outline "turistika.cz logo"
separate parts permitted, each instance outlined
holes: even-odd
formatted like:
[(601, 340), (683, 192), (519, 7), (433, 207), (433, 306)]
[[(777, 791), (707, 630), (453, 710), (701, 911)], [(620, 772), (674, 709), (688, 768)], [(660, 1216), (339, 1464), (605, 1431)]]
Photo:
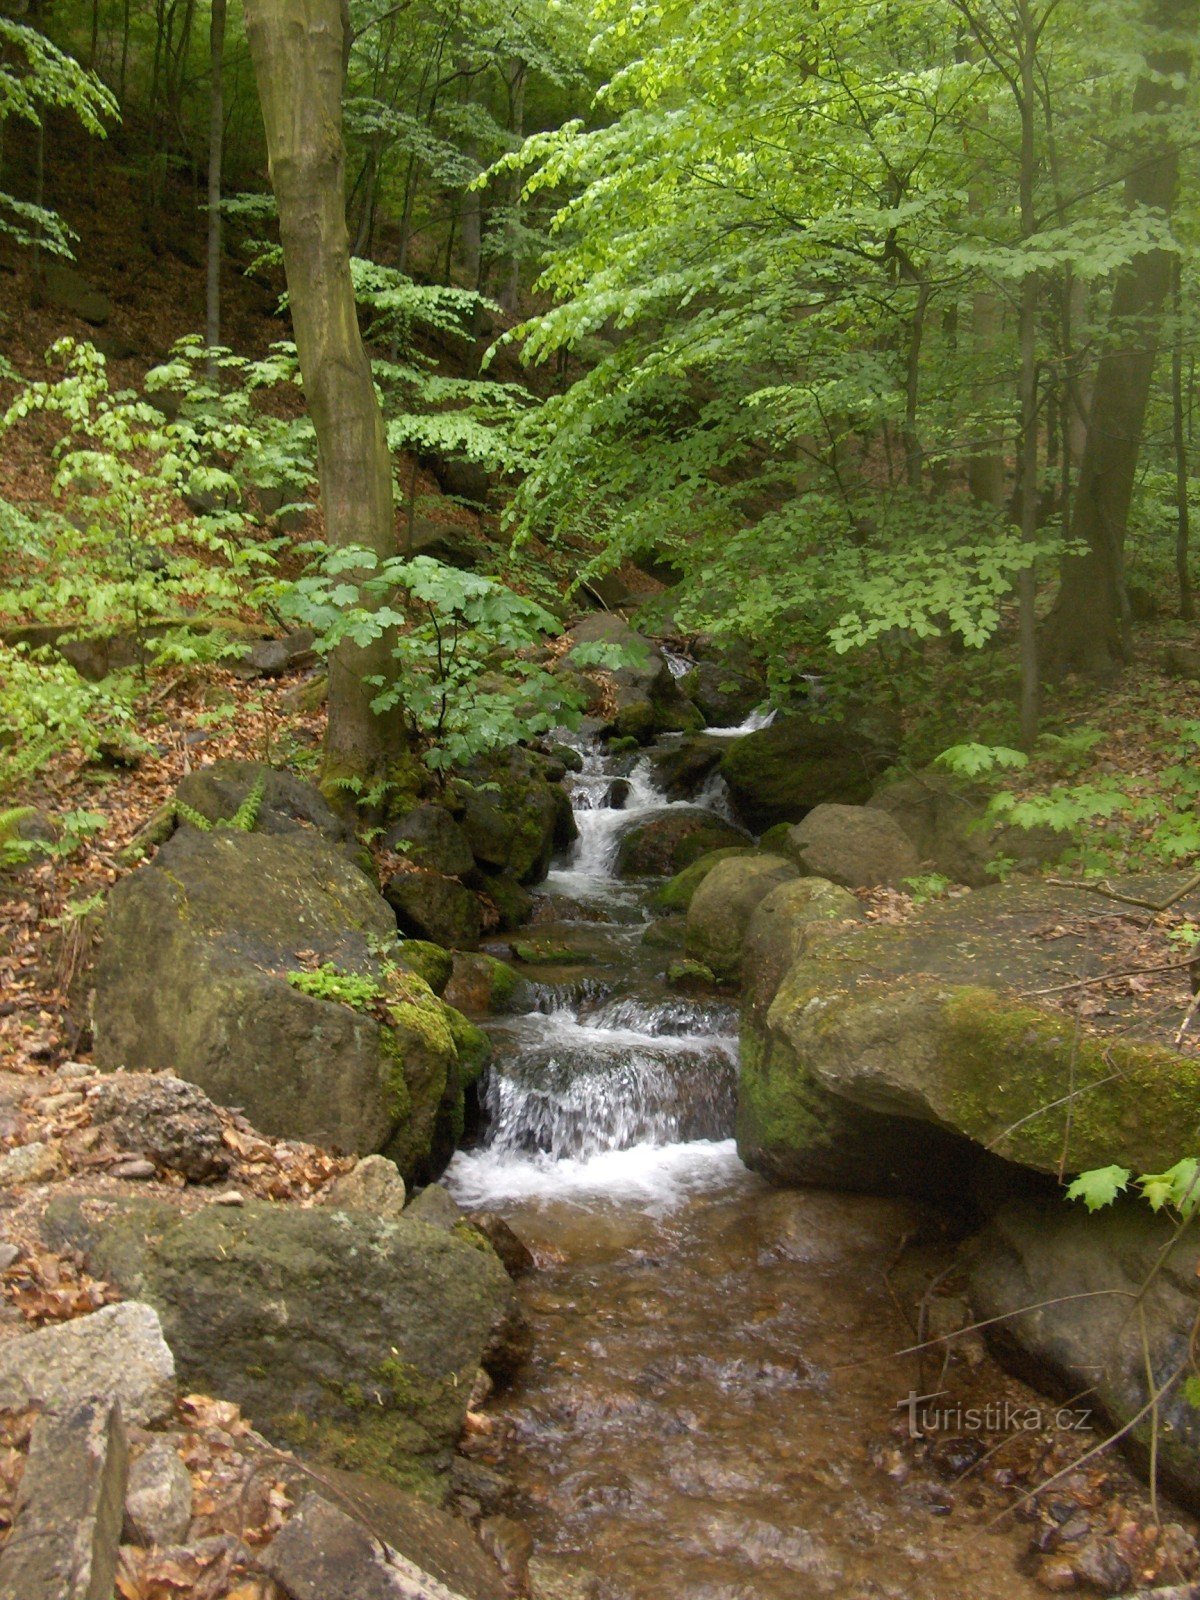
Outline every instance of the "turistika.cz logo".
[(937, 1391), (923, 1396), (911, 1391), (905, 1398), (896, 1402), (897, 1408), (906, 1411), (909, 1437), (917, 1440), (931, 1434), (1050, 1432), (1072, 1432), (1088, 1428), (1092, 1415), (1091, 1408), (1068, 1406), (1050, 1408), (1004, 1400), (969, 1407), (957, 1402), (938, 1403), (950, 1391)]

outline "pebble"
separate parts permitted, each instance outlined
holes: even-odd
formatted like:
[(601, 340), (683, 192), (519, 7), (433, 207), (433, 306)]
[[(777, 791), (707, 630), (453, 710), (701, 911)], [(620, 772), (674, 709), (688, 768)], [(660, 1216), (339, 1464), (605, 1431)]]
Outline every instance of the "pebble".
[(48, 1095), (39, 1101), (38, 1109), (46, 1114), (53, 1115), (66, 1110), (71, 1109), (82, 1104), (84, 1100), (83, 1094), (77, 1091), (68, 1090)]
[(0, 1242), (0, 1273), (8, 1270), (20, 1256), (21, 1252), (18, 1246), (9, 1242)]
[(92, 1064), (76, 1061), (71, 1061), (61, 1064), (54, 1075), (61, 1079), (68, 1080), (84, 1078), (94, 1076), (97, 1070)]
[(156, 1174), (156, 1169), (153, 1163), (142, 1158), (120, 1162), (109, 1168), (109, 1175), (116, 1178), (131, 1180), (146, 1180), (154, 1178)]
[(245, 1203), (244, 1196), (238, 1190), (229, 1190), (214, 1196), (210, 1203), (221, 1206), (241, 1206)]

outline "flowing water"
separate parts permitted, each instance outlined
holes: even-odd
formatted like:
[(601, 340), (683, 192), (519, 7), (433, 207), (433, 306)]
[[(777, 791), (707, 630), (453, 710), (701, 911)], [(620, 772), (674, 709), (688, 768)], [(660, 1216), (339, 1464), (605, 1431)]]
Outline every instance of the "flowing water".
[[(485, 1144), (456, 1157), (446, 1181), (464, 1205), (500, 1210), (533, 1248), (540, 1266), (521, 1291), (538, 1338), (528, 1371), (497, 1408), (511, 1442), (503, 1461), (539, 1547), (579, 1560), (620, 1600), (803, 1600), (809, 1596), (1014, 1600), (1045, 1593), (1014, 1568), (1022, 1537), (989, 1527), (997, 1505), (954, 1457), (949, 1474), (905, 1454), (903, 1397), (914, 1387), (938, 1388), (938, 1371), (892, 1355), (914, 1341), (890, 1275), (909, 1242), (928, 1228), (909, 1205), (883, 1199), (771, 1190), (739, 1163), (733, 1140), (737, 1061), (736, 1012), (726, 1001), (673, 995), (660, 978), (670, 956), (643, 943), (649, 885), (619, 883), (611, 872), (622, 832), (668, 806), (643, 759), (630, 769), (589, 750), (573, 787), (579, 840), (545, 885), (567, 913), (553, 926), (555, 942), (579, 945), (589, 961), (548, 975), (529, 1014), (496, 1025)], [(1006, 1396), (1013, 1385), (985, 1362), (976, 1380)], [(718, 779), (701, 802), (722, 809)]]

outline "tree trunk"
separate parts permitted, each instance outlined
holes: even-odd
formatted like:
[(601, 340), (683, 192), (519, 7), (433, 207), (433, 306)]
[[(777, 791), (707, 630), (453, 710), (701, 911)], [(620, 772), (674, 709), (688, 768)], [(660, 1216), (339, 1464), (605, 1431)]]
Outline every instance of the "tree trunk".
[[(1172, 281), (1174, 258), (1169, 250), (1157, 249), (1139, 253), (1117, 277), (1110, 314), (1114, 338), (1098, 365), (1071, 526), (1072, 537), (1087, 545), (1087, 554), (1066, 556), (1061, 563), (1061, 588), (1047, 631), (1048, 660), (1056, 674), (1072, 670), (1102, 679), (1110, 677), (1129, 654), (1129, 619), (1124, 577), (1125, 537), (1157, 348), (1158, 327)], [(1131, 212), (1146, 208), (1170, 215), (1178, 178), (1178, 150), (1169, 145), (1145, 151), (1126, 182), (1125, 201)], [(1169, 85), (1171, 75), (1189, 73), (1190, 51), (1170, 47), (1147, 57), (1155, 76), (1138, 84), (1133, 111), (1150, 114), (1180, 103), (1182, 91)], [(1179, 28), (1195, 20), (1198, 0), (1160, 0), (1153, 10), (1157, 26)]]
[[(247, 31), (260, 96), (301, 375), (317, 439), (318, 467), (328, 543), (333, 547), (366, 546), (381, 559), (394, 555), (392, 475), (384, 425), (358, 323), (351, 275), (344, 193), (345, 156), (341, 120), (345, 38), (339, 0), (245, 0)], [(398, 708), (377, 716), (370, 706), (378, 691), (371, 678), (391, 679), (393, 664), (386, 635), (365, 648), (344, 642), (331, 654), (324, 778), (333, 793), (346, 783), (369, 786), (385, 779), (404, 751), (403, 718)]]
[(1181, 264), (1176, 260), (1173, 290), (1173, 307), (1175, 326), (1172, 366), (1173, 438), (1175, 463), (1177, 524), (1176, 535), (1176, 567), (1180, 598), (1180, 616), (1183, 621), (1193, 622), (1196, 614), (1190, 571), (1190, 539), (1189, 466), (1186, 434), (1183, 368), (1183, 305)]
[[(1019, 324), (1020, 366), (1020, 448), (1018, 480), (1022, 540), (1031, 550), (1037, 533), (1038, 471), (1037, 334), (1040, 305), (1040, 283), (1037, 271), (1026, 266), (1021, 288)], [(1021, 233), (1024, 241), (1032, 240), (1038, 230), (1033, 198), (1036, 178), (1035, 109), (1035, 66), (1036, 34), (1026, 0), (1020, 0), (1021, 47), (1020, 68), (1021, 155), (1020, 186)], [(1039, 664), (1036, 629), (1036, 573), (1032, 558), (1018, 576), (1020, 672), (1020, 727), (1022, 747), (1030, 750), (1037, 736), (1040, 710)]]
[(220, 266), (222, 242), (221, 207), (223, 126), (224, 116), (222, 79), (226, 14), (226, 0), (212, 0), (210, 38), (211, 79), (210, 98), (210, 131), (208, 177), (206, 312), (206, 343), (209, 350), (208, 377), (214, 383), (217, 377), (216, 359), (212, 353), (220, 343)]

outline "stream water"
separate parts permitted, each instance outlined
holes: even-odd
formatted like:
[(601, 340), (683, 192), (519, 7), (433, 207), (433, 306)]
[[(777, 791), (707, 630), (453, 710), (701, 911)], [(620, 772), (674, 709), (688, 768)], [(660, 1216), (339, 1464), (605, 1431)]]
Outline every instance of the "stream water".
[[(612, 873), (621, 833), (668, 806), (645, 759), (628, 768), (589, 750), (573, 786), (579, 840), (544, 886), (562, 915), (535, 931), (588, 957), (541, 974), (534, 1010), (494, 1026), (498, 1058), (489, 1078), (487, 1142), (456, 1157), (446, 1181), (464, 1206), (501, 1211), (533, 1249), (540, 1265), (521, 1291), (537, 1335), (533, 1361), (497, 1409), (509, 1444), (502, 1464), (520, 1492), (520, 1510), (541, 1549), (575, 1559), (602, 1579), (615, 1600), (803, 1600), (809, 1596), (1022, 1600), (1046, 1592), (1013, 1566), (1029, 1535), (991, 1529), (997, 1505), (971, 1473), (973, 1454), (913, 1460), (904, 1442), (904, 1396), (939, 1388), (937, 1368), (892, 1356), (914, 1342), (890, 1273), (910, 1240), (921, 1240), (927, 1226), (906, 1203), (809, 1191), (773, 1191), (741, 1165), (732, 1139), (737, 1071), (736, 1011), (727, 1001), (674, 995), (660, 977), (671, 955), (644, 942), (650, 883), (621, 883)], [(975, 1393), (1009, 1395), (1013, 1386), (979, 1353), (972, 1362)], [(689, 803), (725, 809), (719, 781)]]

